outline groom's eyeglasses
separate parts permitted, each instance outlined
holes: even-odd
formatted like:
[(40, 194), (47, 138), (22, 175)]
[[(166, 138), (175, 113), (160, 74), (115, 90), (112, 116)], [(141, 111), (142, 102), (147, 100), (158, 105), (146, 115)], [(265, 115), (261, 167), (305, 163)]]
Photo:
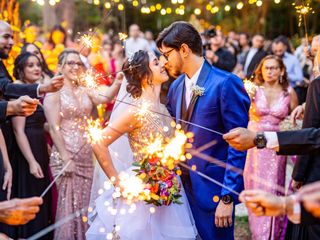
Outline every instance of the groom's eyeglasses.
[(170, 53), (174, 50), (176, 49), (173, 48), (167, 51), (168, 52), (163, 52), (162, 55), (168, 62), (170, 60), (168, 60)]

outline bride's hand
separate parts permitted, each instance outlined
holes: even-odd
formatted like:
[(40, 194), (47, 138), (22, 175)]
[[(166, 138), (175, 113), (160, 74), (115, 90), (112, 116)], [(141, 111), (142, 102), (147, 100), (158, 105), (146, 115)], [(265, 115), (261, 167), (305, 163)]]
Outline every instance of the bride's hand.
[(121, 85), (124, 78), (124, 73), (123, 72), (119, 72), (119, 74), (118, 72), (115, 78), (115, 81), (116, 83)]

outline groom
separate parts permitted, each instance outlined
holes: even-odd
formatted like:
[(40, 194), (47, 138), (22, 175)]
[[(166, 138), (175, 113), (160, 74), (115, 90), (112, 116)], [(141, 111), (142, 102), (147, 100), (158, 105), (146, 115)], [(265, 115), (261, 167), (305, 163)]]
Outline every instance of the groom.
[[(161, 32), (157, 40), (157, 46), (161, 50), (166, 69), (171, 76), (177, 78), (172, 84), (169, 91), (167, 108), (171, 114), (184, 129), (194, 133), (193, 147), (198, 148), (212, 141), (217, 142), (212, 147), (205, 149), (202, 153), (238, 168), (243, 169), (245, 164), (246, 152), (241, 152), (229, 147), (219, 134), (208, 131), (198, 127), (193, 124), (199, 125), (209, 129), (224, 133), (236, 127), (247, 127), (250, 101), (241, 80), (234, 75), (218, 69), (210, 65), (204, 58), (201, 38), (198, 32), (191, 24), (184, 22), (175, 22)], [(227, 168), (221, 167), (193, 155), (193, 158), (187, 162), (189, 166), (195, 165), (197, 170), (223, 184), (226, 188), (222, 188), (191, 171), (186, 171), (182, 175), (182, 179), (200, 237), (204, 240), (230, 240), (234, 238), (234, 207), (238, 202), (238, 197), (234, 192), (241, 192), (243, 188), (243, 179), (241, 175)], [(179, 121), (181, 119), (193, 123), (189, 124)]]

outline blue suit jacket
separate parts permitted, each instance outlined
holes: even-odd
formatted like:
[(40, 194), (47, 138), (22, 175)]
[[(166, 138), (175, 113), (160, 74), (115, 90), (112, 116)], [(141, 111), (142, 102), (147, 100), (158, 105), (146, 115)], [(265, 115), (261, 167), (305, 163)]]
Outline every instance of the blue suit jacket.
[[(236, 127), (247, 127), (248, 121), (248, 113), (250, 105), (250, 100), (248, 96), (241, 80), (234, 75), (218, 69), (212, 66), (205, 60), (196, 85), (206, 88), (204, 95), (197, 98), (192, 114), (190, 118), (190, 122), (223, 133), (225, 133)], [(238, 196), (219, 186), (205, 179), (194, 172), (190, 172), (191, 185), (192, 193), (187, 193), (199, 233), (203, 239), (218, 239), (211, 230), (214, 224), (213, 216), (218, 203), (212, 200), (214, 196), (220, 197), (226, 194), (232, 195), (237, 204)], [(216, 144), (202, 152), (204, 154), (241, 169), (245, 166), (246, 152), (241, 152), (234, 149), (227, 144), (220, 135), (203, 129), (193, 125), (189, 125), (187, 130), (194, 133), (194, 138), (193, 147), (198, 148), (215, 139)], [(205, 174), (237, 192), (243, 191), (243, 176), (229, 168), (225, 169), (198, 157), (193, 156), (193, 158), (187, 162), (189, 166), (196, 165), (197, 170)], [(169, 90), (167, 107), (172, 116), (179, 122), (181, 115), (181, 107), (183, 95), (184, 83), (185, 75), (183, 74), (173, 82)], [(207, 220), (205, 216), (209, 216)], [(211, 229), (204, 230), (209, 227)]]

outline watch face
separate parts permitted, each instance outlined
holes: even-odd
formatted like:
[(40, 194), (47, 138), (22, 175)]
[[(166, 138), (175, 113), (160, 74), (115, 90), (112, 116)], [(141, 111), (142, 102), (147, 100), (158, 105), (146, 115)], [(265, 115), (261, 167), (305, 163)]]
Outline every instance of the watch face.
[(255, 141), (255, 143), (258, 149), (260, 149), (266, 147), (267, 140), (266, 139), (264, 135), (265, 134), (259, 133), (256, 138)]
[(222, 202), (226, 204), (230, 204), (232, 201), (232, 199), (230, 195), (224, 195), (222, 198)]

